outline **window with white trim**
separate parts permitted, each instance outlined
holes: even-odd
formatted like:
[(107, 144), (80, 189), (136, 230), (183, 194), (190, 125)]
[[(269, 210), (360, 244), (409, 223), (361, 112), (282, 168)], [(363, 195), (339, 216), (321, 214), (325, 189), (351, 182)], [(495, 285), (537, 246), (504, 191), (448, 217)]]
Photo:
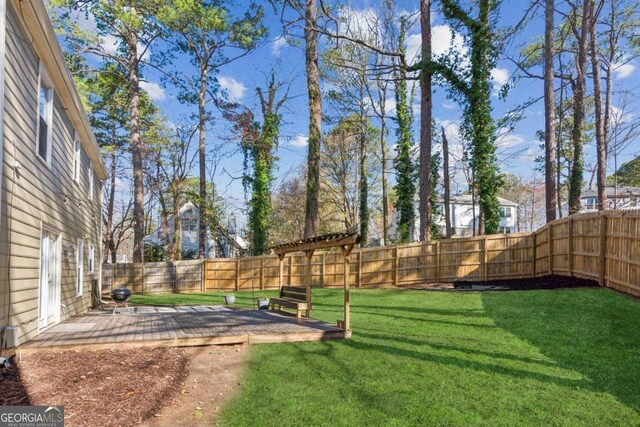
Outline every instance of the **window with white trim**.
[(84, 262), (84, 241), (78, 238), (77, 243), (76, 271), (77, 272), (76, 279), (76, 296), (82, 296), (83, 292), (83, 284)]
[(37, 154), (50, 168), (51, 164), (52, 146), (51, 147), (52, 135), (53, 99), (53, 88), (50, 80), (42, 65), (40, 63), (38, 93), (38, 109), (36, 138), (37, 146)]
[(89, 258), (87, 261), (87, 271), (91, 274), (95, 274), (96, 270), (95, 264), (96, 260), (96, 248), (97, 247), (93, 246), (93, 243), (89, 243)]
[(94, 191), (94, 170), (92, 164), (90, 163), (88, 167), (88, 197), (91, 201), (93, 199)]
[(74, 158), (73, 173), (73, 178), (76, 183), (80, 182), (81, 157), (82, 148), (80, 142), (76, 137), (75, 142)]

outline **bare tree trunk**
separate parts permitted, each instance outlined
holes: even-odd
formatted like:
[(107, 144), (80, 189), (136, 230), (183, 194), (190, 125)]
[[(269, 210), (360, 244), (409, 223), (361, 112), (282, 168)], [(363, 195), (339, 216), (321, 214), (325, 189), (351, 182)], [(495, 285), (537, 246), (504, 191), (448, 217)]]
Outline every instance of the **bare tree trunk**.
[(316, 29), (318, 12), (316, 0), (307, 0), (305, 16), (305, 39), (306, 43), (305, 58), (306, 65), (310, 120), (309, 127), (306, 200), (304, 237), (308, 238), (317, 234), (319, 222), (319, 187), (320, 181), (319, 172), (319, 164), (321, 141), (321, 127), (322, 115), (321, 96), (319, 82), (318, 55), (318, 34)]
[[(361, 246), (362, 247), (366, 246), (367, 242), (369, 223), (368, 190), (367, 163), (366, 164), (367, 158), (366, 148), (367, 142), (367, 117), (361, 102), (360, 120), (359, 153), (359, 169), (360, 174), (359, 179), (359, 207), (360, 205), (359, 214)], [(363, 95), (362, 97), (363, 101), (365, 99)]]
[(199, 120), (198, 125), (198, 158), (200, 165), (200, 206), (198, 206), (199, 213), (198, 228), (198, 258), (203, 259), (207, 256), (206, 252), (207, 230), (207, 173), (206, 156), (205, 139), (207, 130), (206, 127), (207, 113), (205, 109), (207, 90), (207, 76), (208, 70), (206, 66), (202, 66), (200, 70), (200, 92), (198, 95), (198, 116)]
[(556, 148), (555, 109), (554, 78), (554, 9), (554, 0), (545, 0), (545, 17), (544, 84), (545, 112), (545, 196), (546, 222), (556, 220), (557, 201), (555, 177)]
[[(388, 245), (388, 205), (387, 182), (386, 167), (387, 169), (387, 158), (386, 135), (386, 115), (385, 111), (386, 105), (386, 87), (384, 93), (380, 98), (380, 120), (381, 124), (380, 131), (381, 156), (382, 178), (382, 186), (383, 230), (383, 237), (384, 245)], [(379, 87), (379, 93), (383, 94), (382, 90), (381, 83), (378, 83)]]
[(445, 131), (444, 127), (442, 127), (442, 136), (443, 158), (443, 166), (444, 188), (444, 205), (445, 227), (445, 232), (446, 238), (451, 238), (451, 223), (450, 200), (450, 188), (449, 165), (449, 146), (447, 137)]
[[(419, 237), (421, 241), (427, 241), (431, 239), (432, 208), (431, 204), (432, 182), (431, 164), (432, 142), (432, 100), (431, 95), (432, 83), (430, 67), (423, 66), (421, 72), (421, 120), (420, 143), (420, 192), (420, 203), (419, 207), (420, 221)], [(431, 58), (431, 0), (421, 0), (420, 23), (421, 21), (422, 58), (423, 64), (427, 64)]]
[(589, 21), (590, 29), (590, 48), (592, 71), (593, 87), (593, 91), (595, 110), (595, 127), (597, 151), (597, 161), (596, 176), (598, 200), (597, 205), (599, 211), (604, 210), (606, 206), (606, 176), (607, 146), (605, 132), (605, 124), (603, 116), (601, 83), (600, 76), (600, 65), (598, 43), (596, 29), (596, 25), (597, 17), (592, 9)]
[[(114, 253), (113, 249), (114, 245), (113, 226), (113, 222), (115, 198), (116, 174), (117, 167), (116, 166), (116, 157), (115, 146), (111, 151), (110, 155), (111, 159), (110, 172), (110, 191), (107, 209), (107, 214), (105, 232), (105, 240), (104, 263), (106, 263), (110, 253)], [(112, 262), (116, 261), (114, 258)]]
[[(170, 255), (169, 259), (173, 261), (181, 259), (182, 239), (182, 225), (180, 215), (179, 197), (175, 188), (172, 189), (173, 197), (173, 217), (174, 221), (173, 240), (171, 246)], [(172, 184), (172, 188), (173, 186), (176, 184)]]
[(583, 142), (584, 134), (585, 102), (587, 67), (587, 51), (588, 43), (589, 23), (592, 7), (592, 0), (584, 0), (581, 27), (577, 37), (578, 41), (577, 45), (576, 64), (576, 81), (574, 87), (574, 122), (572, 130), (573, 154), (573, 165), (571, 171), (571, 175), (569, 189), (569, 214), (574, 214), (579, 212), (580, 208), (580, 198), (583, 180), (584, 160)]
[(199, 96), (198, 100), (199, 104), (199, 196), (200, 200), (199, 207), (199, 230), (198, 257), (203, 260), (206, 256), (207, 212), (206, 168), (206, 150), (205, 146), (206, 126), (206, 113), (205, 106), (206, 100), (207, 78), (208, 70), (206, 66), (201, 66), (201, 75)]
[(144, 195), (143, 166), (142, 162), (143, 156), (143, 144), (140, 132), (139, 122), (140, 118), (139, 64), (137, 48), (137, 35), (131, 32), (128, 40), (129, 58), (129, 64), (128, 74), (130, 98), (130, 130), (132, 161), (134, 181), (134, 236), (133, 259), (133, 263), (139, 263), (144, 261), (144, 239), (145, 235), (144, 230)]

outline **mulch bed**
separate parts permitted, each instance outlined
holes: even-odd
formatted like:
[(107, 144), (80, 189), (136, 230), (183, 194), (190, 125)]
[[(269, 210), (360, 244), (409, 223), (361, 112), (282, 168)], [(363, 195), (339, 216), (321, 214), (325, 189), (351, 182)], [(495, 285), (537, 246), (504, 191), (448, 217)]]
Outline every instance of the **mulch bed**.
[(10, 368), (0, 368), (0, 405), (65, 405), (65, 426), (126, 426), (136, 424), (160, 411), (163, 405), (181, 390), (186, 377), (189, 358), (183, 350), (171, 348), (125, 348), (125, 349), (69, 351), (26, 354), (19, 363), (15, 357)]
[(481, 281), (459, 281), (451, 283), (421, 283), (402, 286), (406, 289), (437, 290), (449, 290), (453, 291), (468, 290), (480, 291), (520, 290), (557, 289), (574, 288), (595, 287), (599, 286), (597, 282), (593, 280), (556, 275), (549, 275), (534, 278)]

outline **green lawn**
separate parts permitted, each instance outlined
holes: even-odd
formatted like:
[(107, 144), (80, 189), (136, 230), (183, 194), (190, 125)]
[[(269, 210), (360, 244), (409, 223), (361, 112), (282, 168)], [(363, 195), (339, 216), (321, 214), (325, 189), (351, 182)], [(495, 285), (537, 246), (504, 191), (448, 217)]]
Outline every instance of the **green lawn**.
[[(640, 425), (640, 302), (606, 289), (511, 292), (459, 293), (412, 291), (352, 291), (352, 339), (341, 341), (262, 345), (254, 345), (240, 393), (223, 412), (223, 425), (241, 426), (252, 425), (487, 425)], [(332, 322), (341, 317), (341, 291), (314, 289), (314, 317)], [(213, 294), (136, 297), (134, 302), (219, 304), (222, 296)], [(237, 293), (241, 304), (251, 305), (251, 293)]]

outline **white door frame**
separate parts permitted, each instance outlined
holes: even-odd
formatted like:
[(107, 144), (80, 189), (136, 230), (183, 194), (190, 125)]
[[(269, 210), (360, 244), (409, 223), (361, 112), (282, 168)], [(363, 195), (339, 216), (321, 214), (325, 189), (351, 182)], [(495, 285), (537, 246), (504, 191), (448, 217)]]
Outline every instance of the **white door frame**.
[[(61, 321), (61, 292), (62, 276), (61, 272), (62, 268), (62, 233), (54, 229), (42, 224), (41, 228), (40, 241), (39, 266), (38, 285), (38, 331), (43, 330)], [(42, 255), (42, 242), (45, 235), (51, 237), (55, 237), (56, 259), (55, 291), (56, 293), (55, 297), (54, 320), (52, 323), (47, 323), (51, 313), (47, 313), (44, 319), (45, 324), (42, 325), (41, 311), (43, 306), (47, 304), (47, 300), (43, 298), (43, 273), (42, 268), (43, 264)]]

